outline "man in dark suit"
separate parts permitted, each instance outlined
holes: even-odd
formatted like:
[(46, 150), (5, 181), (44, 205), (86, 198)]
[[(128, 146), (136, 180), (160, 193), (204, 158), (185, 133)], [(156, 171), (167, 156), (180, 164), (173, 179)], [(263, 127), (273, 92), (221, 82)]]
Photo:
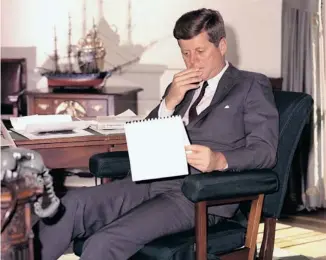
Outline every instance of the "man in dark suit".
[[(206, 9), (200, 9), (185, 14), (177, 20), (174, 30), (174, 36), (177, 40), (186, 66), (185, 70), (176, 74), (167, 89), (160, 104), (150, 113), (149, 117), (160, 117), (174, 114), (182, 116), (192, 145), (186, 147), (188, 163), (191, 167), (191, 174), (208, 174), (212, 171), (236, 170), (273, 167), (275, 161), (278, 138), (278, 114), (274, 103), (272, 91), (269, 81), (264, 75), (238, 70), (225, 60), (227, 45), (223, 19), (217, 11)], [(39, 237), (42, 244), (42, 255), (45, 260), (57, 259), (66, 249), (74, 238), (89, 237), (85, 243), (81, 259), (127, 259), (152, 240), (158, 237), (194, 227), (194, 205), (184, 197), (181, 191), (183, 176), (178, 178), (142, 183), (134, 183), (128, 178), (104, 185), (69, 192), (62, 200), (65, 212), (59, 221), (51, 225), (40, 223)], [(237, 209), (237, 205), (216, 206), (210, 209), (211, 216), (209, 222), (216, 223), (223, 217), (232, 217)]]

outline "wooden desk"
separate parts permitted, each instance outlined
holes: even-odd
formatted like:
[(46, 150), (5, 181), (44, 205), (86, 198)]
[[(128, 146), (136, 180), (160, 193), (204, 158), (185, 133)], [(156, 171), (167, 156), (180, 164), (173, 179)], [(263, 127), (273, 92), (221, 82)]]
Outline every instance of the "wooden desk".
[(97, 153), (117, 151), (123, 151), (127, 150), (126, 140), (123, 134), (104, 136), (97, 133), (91, 130), (90, 131), (96, 135), (91, 136), (87, 136), (67, 138), (41, 139), (35, 140), (29, 140), (15, 133), (11, 133), (17, 147), (22, 147), (34, 150), (38, 152), (42, 155), (45, 164), (49, 169), (76, 168), (88, 168), (89, 158), (93, 155)]

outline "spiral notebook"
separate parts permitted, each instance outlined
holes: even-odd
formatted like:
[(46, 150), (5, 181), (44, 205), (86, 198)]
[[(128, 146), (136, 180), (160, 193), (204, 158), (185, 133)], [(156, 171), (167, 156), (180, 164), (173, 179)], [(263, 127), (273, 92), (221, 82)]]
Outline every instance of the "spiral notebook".
[(185, 146), (190, 144), (184, 125), (180, 116), (172, 116), (163, 118), (144, 120), (129, 122), (124, 125), (130, 163), (132, 180), (137, 181), (156, 179), (187, 175), (188, 173), (188, 165), (186, 159)]

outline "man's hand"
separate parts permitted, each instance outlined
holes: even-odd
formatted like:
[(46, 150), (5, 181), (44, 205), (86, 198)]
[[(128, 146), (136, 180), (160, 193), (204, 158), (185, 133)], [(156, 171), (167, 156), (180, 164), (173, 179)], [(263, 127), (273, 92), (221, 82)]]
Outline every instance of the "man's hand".
[(174, 76), (171, 87), (168, 94), (165, 99), (165, 103), (168, 110), (174, 110), (177, 105), (182, 101), (185, 95), (185, 93), (191, 89), (196, 89), (199, 85), (198, 83), (202, 81), (202, 78), (200, 77), (202, 73), (199, 69), (191, 68), (193, 69), (188, 69), (180, 72), (174, 75)]
[(185, 148), (187, 155), (187, 162), (193, 167), (201, 171), (202, 172), (210, 172), (216, 170), (220, 170), (218, 171), (224, 170), (227, 166), (227, 162), (225, 156), (220, 152), (215, 152), (213, 151), (208, 147), (200, 145), (190, 145), (185, 147)]

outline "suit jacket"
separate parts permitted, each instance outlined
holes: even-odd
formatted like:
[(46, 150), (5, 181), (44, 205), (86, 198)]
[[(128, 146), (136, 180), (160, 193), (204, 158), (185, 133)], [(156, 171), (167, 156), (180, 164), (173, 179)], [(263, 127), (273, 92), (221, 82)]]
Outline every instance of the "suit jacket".
[[(216, 91), (210, 105), (193, 120), (186, 127), (191, 144), (198, 144), (208, 146), (214, 151), (219, 151), (224, 154), (228, 163), (228, 169), (237, 171), (247, 169), (269, 168), (273, 167), (276, 161), (276, 154), (278, 142), (279, 126), (279, 117), (275, 104), (271, 85), (268, 78), (261, 74), (239, 70), (230, 64), (220, 80)], [(178, 115), (183, 116), (189, 106), (195, 91), (190, 89), (186, 94), (183, 100), (175, 109), (174, 115)], [(158, 113), (159, 105), (149, 114), (149, 118), (158, 117)], [(191, 174), (200, 173), (197, 169), (191, 168)], [(228, 216), (235, 207), (229, 208), (230, 212), (221, 215)], [(170, 88), (170, 84), (165, 92), (163, 98), (167, 95)]]

